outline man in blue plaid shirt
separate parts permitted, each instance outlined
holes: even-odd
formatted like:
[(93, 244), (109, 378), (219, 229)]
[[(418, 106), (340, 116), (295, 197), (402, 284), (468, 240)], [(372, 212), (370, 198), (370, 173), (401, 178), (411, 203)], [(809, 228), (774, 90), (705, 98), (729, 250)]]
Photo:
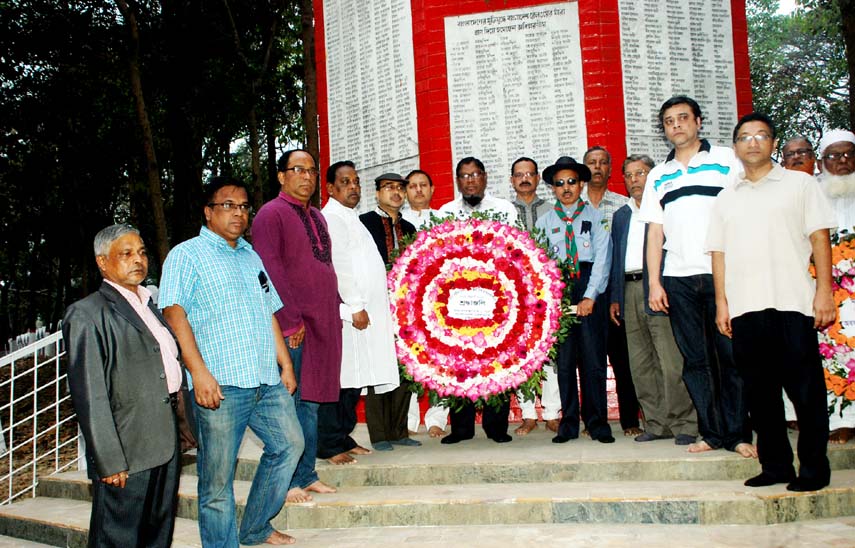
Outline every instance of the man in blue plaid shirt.
[[(249, 221), (250, 206), (245, 185), (227, 177), (214, 177), (207, 186), (204, 212), (207, 223), (196, 237), (179, 244), (169, 254), (163, 266), (159, 303), (179, 342), (194, 397), (198, 444), (197, 461), (200, 534), (204, 547), (233, 547), (242, 544), (293, 544), (295, 539), (274, 529), (270, 523), (283, 506), (288, 486), (305, 445), (291, 394), (297, 389), (293, 366), (274, 312), (283, 306), (257, 254), (243, 237)], [(264, 448), (238, 533), (233, 489), (234, 471), (239, 448), (247, 426), (263, 441)]]

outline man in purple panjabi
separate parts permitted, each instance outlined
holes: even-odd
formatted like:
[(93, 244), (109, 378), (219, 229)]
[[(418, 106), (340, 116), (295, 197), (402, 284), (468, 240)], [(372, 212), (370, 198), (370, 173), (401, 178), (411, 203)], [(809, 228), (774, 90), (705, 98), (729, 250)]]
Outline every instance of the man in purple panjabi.
[(294, 474), (286, 500), (290, 502), (306, 502), (313, 499), (308, 492), (331, 493), (336, 490), (320, 481), (315, 470), (317, 450), (317, 412), (320, 403), (336, 402), (339, 396), (342, 343), (342, 323), (340, 318), (337, 280), (331, 258), (331, 243), (326, 223), (320, 211), (309, 203), (317, 185), (318, 172), (314, 158), (306, 150), (293, 150), (283, 153), (278, 162), (278, 177), (281, 187), (280, 194), (260, 209), (252, 225), (253, 246), (261, 258), (284, 305), (275, 315), (286, 339), (298, 383), (295, 399), (297, 414), (305, 439), (305, 449)]

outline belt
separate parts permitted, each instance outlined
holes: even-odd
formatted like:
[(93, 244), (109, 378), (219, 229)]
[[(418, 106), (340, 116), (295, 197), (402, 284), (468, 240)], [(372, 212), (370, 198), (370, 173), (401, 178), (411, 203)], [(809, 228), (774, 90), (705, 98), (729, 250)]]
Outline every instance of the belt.
[(643, 279), (643, 274), (642, 270), (637, 272), (629, 272), (625, 273), (625, 281), (629, 282), (632, 281), (639, 281)]

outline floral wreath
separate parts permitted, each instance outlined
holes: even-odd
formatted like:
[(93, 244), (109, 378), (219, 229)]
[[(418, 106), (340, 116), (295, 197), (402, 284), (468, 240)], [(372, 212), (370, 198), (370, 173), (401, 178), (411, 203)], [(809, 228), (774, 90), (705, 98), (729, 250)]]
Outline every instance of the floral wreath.
[[(835, 322), (819, 333), (819, 347), (823, 360), (826, 387), (833, 400), (829, 402), (828, 414), (840, 413), (855, 402), (855, 337), (849, 337), (843, 330), (841, 318), (841, 310), (844, 305), (855, 306), (855, 236), (844, 230), (832, 234), (832, 282), (833, 296), (837, 311)], [(815, 274), (812, 266), (811, 271)]]
[(564, 284), (559, 268), (525, 231), (497, 221), (472, 219), (457, 221), (449, 220), (418, 233), (414, 241), (403, 250), (393, 266), (388, 278), (398, 357), (406, 376), (451, 404), (467, 401), (497, 405), (495, 399), (525, 384), (539, 382), (542, 366), (555, 342), (560, 323)]

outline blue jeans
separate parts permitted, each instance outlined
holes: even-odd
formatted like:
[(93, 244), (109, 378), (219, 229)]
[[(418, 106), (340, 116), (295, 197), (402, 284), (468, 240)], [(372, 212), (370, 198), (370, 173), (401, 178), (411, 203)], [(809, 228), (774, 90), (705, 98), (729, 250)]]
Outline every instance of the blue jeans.
[(672, 329), (676, 343), (684, 358), (683, 379), (697, 412), (699, 433), (704, 441), (714, 449), (722, 447), (732, 451), (739, 443), (752, 441), (752, 435), (747, 416), (747, 407), (742, 378), (734, 363), (731, 341), (717, 330), (715, 323), (716, 309), (712, 274), (703, 274), (683, 277), (664, 277), (664, 285), (668, 298)]
[(293, 365), (298, 387), (294, 395), (294, 400), (297, 418), (302, 429), (305, 442), (305, 448), (291, 480), (290, 488), (304, 488), (319, 480), (315, 467), (318, 444), (317, 419), (319, 404), (315, 402), (306, 401), (301, 398), (302, 345), (295, 349), (289, 348), (289, 352)]
[(225, 398), (216, 410), (204, 408), (194, 403), (196, 417), (198, 446), (197, 459), (200, 534), (204, 548), (238, 546), (238, 536), (233, 485), (236, 460), (247, 426), (264, 442), (263, 452), (249, 494), (239, 533), (240, 544), (262, 544), (274, 531), (270, 522), (282, 508), (291, 478), (304, 447), (303, 437), (296, 415), (293, 399), (281, 383), (276, 385), (263, 385), (257, 388), (241, 388), (230, 386), (220, 386)]

